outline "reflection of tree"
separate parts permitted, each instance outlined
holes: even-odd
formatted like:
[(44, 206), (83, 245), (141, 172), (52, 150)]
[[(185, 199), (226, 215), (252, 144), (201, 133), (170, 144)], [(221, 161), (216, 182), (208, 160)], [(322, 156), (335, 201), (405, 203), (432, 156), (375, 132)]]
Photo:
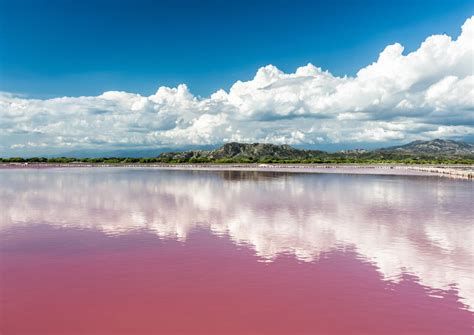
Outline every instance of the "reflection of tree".
[(110, 169), (70, 169), (65, 171), (2, 171), (0, 199), (5, 209), (0, 213), (1, 223), (4, 228), (17, 223), (27, 224), (44, 223), (59, 226), (101, 230), (109, 234), (122, 234), (139, 229), (145, 229), (164, 238), (186, 239), (191, 229), (202, 226), (217, 234), (227, 234), (235, 243), (250, 245), (261, 258), (270, 261), (282, 253), (291, 253), (304, 262), (317, 259), (322, 252), (330, 251), (337, 246), (355, 247), (360, 255), (375, 263), (386, 278), (397, 281), (405, 271), (416, 274), (424, 284), (436, 288), (445, 288), (451, 284), (455, 284), (471, 306), (474, 299), (474, 290), (470, 278), (473, 255), (472, 249), (474, 228), (470, 222), (471, 214), (469, 204), (473, 197), (470, 182), (410, 177), (321, 175), (289, 174), (229, 171), (209, 172)]

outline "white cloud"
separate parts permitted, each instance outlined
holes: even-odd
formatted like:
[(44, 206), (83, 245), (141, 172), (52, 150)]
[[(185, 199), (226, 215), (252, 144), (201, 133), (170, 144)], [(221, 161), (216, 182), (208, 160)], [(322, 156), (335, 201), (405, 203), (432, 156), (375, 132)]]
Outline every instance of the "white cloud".
[(437, 136), (460, 137), (474, 134), (473, 120), (474, 100), (474, 16), (464, 22), (460, 36), (455, 40), (445, 35), (434, 35), (427, 38), (416, 51), (403, 55), (404, 47), (397, 43), (387, 46), (380, 54), (377, 61), (359, 70), (355, 77), (338, 77), (311, 64), (299, 68), (293, 73), (285, 73), (272, 65), (260, 68), (253, 79), (245, 82), (237, 80), (228, 91), (219, 90), (208, 98), (195, 97), (184, 83), (175, 88), (160, 87), (154, 95), (148, 96), (118, 91), (106, 92), (96, 97), (66, 97), (44, 100), (28, 99), (7, 93), (0, 93), (0, 140), (6, 150), (44, 146), (35, 144), (45, 144), (52, 148), (76, 147), (93, 148), (178, 146), (190, 144), (217, 144), (228, 140), (257, 141), (298, 144), (386, 141), (406, 141), (414, 139), (429, 139)]

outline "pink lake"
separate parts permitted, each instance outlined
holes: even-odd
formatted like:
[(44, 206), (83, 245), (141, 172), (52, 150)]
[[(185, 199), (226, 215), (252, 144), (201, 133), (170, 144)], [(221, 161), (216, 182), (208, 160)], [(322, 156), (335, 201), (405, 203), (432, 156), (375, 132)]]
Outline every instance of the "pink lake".
[(11, 334), (472, 334), (474, 322), (474, 265), (473, 182), (435, 177), (219, 171), (171, 171), (141, 168), (60, 168), (54, 169), (0, 169), (0, 334)]

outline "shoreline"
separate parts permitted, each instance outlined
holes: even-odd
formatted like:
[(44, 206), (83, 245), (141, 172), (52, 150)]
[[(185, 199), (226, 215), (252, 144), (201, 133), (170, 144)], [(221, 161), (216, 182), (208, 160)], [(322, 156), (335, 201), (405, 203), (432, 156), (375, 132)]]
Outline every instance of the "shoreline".
[(256, 163), (242, 164), (191, 164), (181, 163), (177, 164), (155, 163), (149, 163), (145, 164), (141, 163), (121, 163), (113, 164), (97, 163), (93, 164), (89, 163), (1, 163), (0, 169), (31, 169), (54, 168), (145, 168), (150, 168), (168, 170), (185, 170), (208, 171), (258, 171), (300, 173), (319, 173), (352, 174), (398, 175), (433, 176), (474, 180), (474, 165), (412, 165), (390, 164), (260, 164)]

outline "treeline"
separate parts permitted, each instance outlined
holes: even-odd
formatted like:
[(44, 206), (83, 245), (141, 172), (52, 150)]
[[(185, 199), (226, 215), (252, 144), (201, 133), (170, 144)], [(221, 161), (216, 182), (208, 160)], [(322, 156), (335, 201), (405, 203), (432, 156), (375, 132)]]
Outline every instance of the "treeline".
[(128, 158), (112, 157), (90, 158), (57, 157), (53, 158), (39, 157), (24, 158), (20, 157), (0, 158), (0, 163), (35, 164), (39, 163), (50, 164), (72, 164), (76, 163), (91, 164), (195, 164), (249, 164), (253, 163), (266, 164), (474, 164), (474, 159), (467, 157), (454, 158), (410, 157), (346, 157), (334, 155), (319, 158), (299, 159), (287, 159), (265, 158), (258, 159), (248, 158), (223, 158), (219, 159), (199, 157), (185, 158), (151, 157), (153, 158)]

